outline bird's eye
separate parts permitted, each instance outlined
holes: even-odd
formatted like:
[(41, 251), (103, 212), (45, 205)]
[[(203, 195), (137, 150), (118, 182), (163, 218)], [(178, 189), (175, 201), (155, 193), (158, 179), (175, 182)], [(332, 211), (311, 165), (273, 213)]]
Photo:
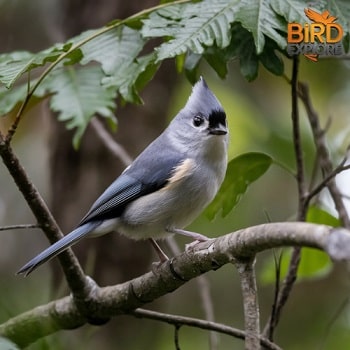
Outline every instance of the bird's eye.
[(204, 120), (203, 116), (199, 115), (195, 115), (197, 116), (194, 116), (193, 121), (194, 126), (198, 127), (203, 124)]

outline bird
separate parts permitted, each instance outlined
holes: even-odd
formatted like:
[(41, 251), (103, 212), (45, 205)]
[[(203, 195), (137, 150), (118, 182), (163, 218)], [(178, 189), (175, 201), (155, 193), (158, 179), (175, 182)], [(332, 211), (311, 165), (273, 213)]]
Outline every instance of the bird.
[(183, 229), (195, 219), (214, 198), (224, 179), (227, 167), (227, 152), (229, 141), (229, 133), (225, 111), (217, 98), (209, 88), (204, 78), (200, 77), (194, 86), (186, 104), (172, 120), (166, 129), (140, 153), (140, 154), (102, 194), (94, 203), (75, 229), (40, 253), (18, 270), (17, 274), (27, 275), (43, 264), (85, 237), (94, 237), (111, 232), (117, 232), (134, 240), (150, 239), (162, 262), (168, 258), (161, 250), (155, 240), (174, 234), (186, 235), (196, 242), (209, 240), (205, 235)]

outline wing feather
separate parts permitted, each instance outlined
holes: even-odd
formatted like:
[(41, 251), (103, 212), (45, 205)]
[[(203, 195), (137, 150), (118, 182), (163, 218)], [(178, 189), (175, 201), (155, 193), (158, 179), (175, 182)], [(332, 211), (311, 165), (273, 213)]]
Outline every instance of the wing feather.
[(119, 216), (125, 208), (126, 205), (132, 200), (143, 195), (145, 190), (143, 184), (139, 181), (129, 176), (123, 174), (115, 180), (102, 194), (95, 202), (80, 223), (82, 225), (93, 220), (101, 220)]
[(180, 156), (174, 157), (171, 152), (167, 153), (167, 157), (161, 157), (154, 152), (151, 152), (148, 157), (139, 157), (109, 186), (95, 202), (89, 211), (78, 225), (82, 225), (88, 222), (99, 220), (111, 219), (120, 216), (130, 202), (140, 197), (161, 189), (167, 184), (177, 166), (183, 162)]

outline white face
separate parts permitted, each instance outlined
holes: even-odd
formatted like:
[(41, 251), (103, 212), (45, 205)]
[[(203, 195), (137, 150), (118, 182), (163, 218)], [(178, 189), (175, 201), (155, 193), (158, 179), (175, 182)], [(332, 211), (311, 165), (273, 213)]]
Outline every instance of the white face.
[(211, 148), (218, 144), (219, 149), (222, 143), (227, 144), (228, 136), (228, 131), (225, 113), (220, 103), (202, 79), (194, 86), (191, 94), (185, 106), (173, 120), (172, 124), (168, 132), (174, 140), (174, 144), (186, 154), (188, 150), (201, 152), (201, 149)]

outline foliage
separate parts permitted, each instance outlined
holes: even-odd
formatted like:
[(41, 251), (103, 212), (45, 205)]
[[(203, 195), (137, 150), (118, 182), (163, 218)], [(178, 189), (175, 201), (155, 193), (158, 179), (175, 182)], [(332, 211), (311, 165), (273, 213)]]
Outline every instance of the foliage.
[[(206, 0), (198, 2), (183, 0), (165, 3), (141, 12), (124, 20), (117, 20), (99, 29), (86, 31), (62, 44), (58, 44), (37, 53), (21, 51), (0, 55), (0, 82), (9, 90), (1, 89), (0, 109), (1, 113), (15, 113), (19, 103), (24, 103), (27, 107), (30, 97), (43, 98), (51, 95), (51, 107), (58, 112), (59, 118), (67, 123), (67, 127), (76, 129), (74, 143), (76, 147), (86, 127), (93, 115), (98, 114), (108, 118), (114, 125), (115, 96), (119, 96), (123, 102), (142, 103), (138, 92), (152, 78), (162, 61), (171, 58), (176, 58), (178, 71), (184, 71), (191, 80), (196, 80), (198, 66), (202, 59), (206, 60), (221, 78), (227, 75), (227, 65), (231, 59), (240, 59), (241, 73), (250, 81), (258, 76), (259, 63), (263, 64), (272, 74), (282, 75), (284, 70), (281, 55), (285, 55), (287, 23), (293, 21), (307, 21), (304, 12), (305, 2), (300, 0), (278, 0), (270, 1)], [(322, 0), (316, 6), (321, 10), (326, 6), (345, 23), (350, 11), (349, 5), (345, 1), (339, 2)], [(146, 44), (159, 37), (164, 40), (158, 45), (153, 46), (152, 51), (147, 53)], [(88, 90), (98, 91), (92, 101)], [(26, 84), (19, 86), (24, 75), (28, 76)], [(98, 71), (92, 62), (100, 63), (102, 70)], [(46, 68), (43, 73), (39, 73), (42, 66)], [(345, 39), (350, 36), (345, 32)], [(38, 79), (31, 79), (39, 74)]]
[(213, 219), (218, 212), (222, 209), (222, 216), (225, 217), (237, 204), (242, 195), (245, 193), (249, 185), (256, 180), (266, 172), (272, 163), (272, 159), (268, 155), (261, 153), (251, 153), (242, 154), (229, 162), (225, 179), (216, 197), (206, 210), (206, 213), (209, 219)]

